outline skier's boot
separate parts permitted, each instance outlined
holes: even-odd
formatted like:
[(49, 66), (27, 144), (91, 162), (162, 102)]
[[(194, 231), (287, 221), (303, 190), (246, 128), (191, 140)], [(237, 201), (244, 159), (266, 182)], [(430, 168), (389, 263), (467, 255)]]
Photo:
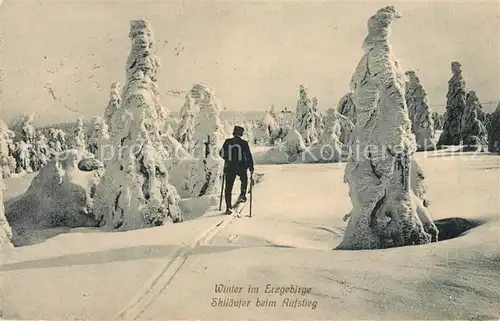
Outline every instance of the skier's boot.
[(244, 195), (240, 195), (237, 202), (240, 203), (245, 203), (247, 200), (246, 196)]
[(225, 212), (226, 215), (231, 215), (233, 213), (230, 208), (227, 208)]

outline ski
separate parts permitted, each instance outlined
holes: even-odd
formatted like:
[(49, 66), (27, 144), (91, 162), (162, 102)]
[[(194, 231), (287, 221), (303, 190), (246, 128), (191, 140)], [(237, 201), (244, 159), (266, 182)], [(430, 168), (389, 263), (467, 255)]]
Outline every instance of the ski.
[(233, 213), (236, 217), (241, 217), (241, 214), (245, 206), (244, 206), (246, 202), (237, 201), (235, 205), (232, 207)]

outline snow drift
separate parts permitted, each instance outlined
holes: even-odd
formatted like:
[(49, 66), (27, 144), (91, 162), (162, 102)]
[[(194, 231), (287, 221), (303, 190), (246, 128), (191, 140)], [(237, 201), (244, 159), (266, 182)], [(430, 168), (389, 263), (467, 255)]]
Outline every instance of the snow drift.
[(13, 232), (13, 243), (22, 245), (24, 238), (28, 237), (30, 231), (48, 228), (61, 227), (86, 227), (95, 226), (97, 222), (94, 218), (93, 207), (93, 198), (96, 187), (99, 183), (103, 170), (102, 165), (98, 162), (91, 168), (85, 171), (79, 170), (79, 164), (92, 159), (92, 155), (75, 150), (67, 150), (55, 156), (37, 174), (26, 192), (18, 198), (6, 203), (6, 216), (11, 225)]

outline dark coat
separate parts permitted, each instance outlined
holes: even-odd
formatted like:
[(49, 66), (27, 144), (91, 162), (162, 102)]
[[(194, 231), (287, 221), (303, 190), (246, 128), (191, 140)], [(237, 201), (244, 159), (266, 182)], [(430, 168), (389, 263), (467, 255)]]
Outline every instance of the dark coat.
[(225, 168), (231, 170), (245, 170), (249, 169), (253, 172), (254, 165), (253, 158), (247, 141), (238, 136), (234, 136), (233, 138), (226, 139), (219, 153), (219, 154), (225, 161)]

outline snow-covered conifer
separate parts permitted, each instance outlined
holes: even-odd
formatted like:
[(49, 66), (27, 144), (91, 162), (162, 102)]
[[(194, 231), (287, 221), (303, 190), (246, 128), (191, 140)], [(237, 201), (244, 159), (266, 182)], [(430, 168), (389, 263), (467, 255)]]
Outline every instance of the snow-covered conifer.
[[(488, 134), (485, 126), (478, 116), (479, 112), (483, 113), (482, 112), (482, 108), (478, 98), (474, 90), (470, 90), (466, 97), (466, 103), (465, 108), (463, 112), (461, 124), (461, 139), (464, 144), (476, 149), (477, 150), (482, 150), (481, 146), (488, 146)], [(484, 120), (484, 114), (483, 117)]]
[(353, 97), (353, 93), (349, 92), (341, 98), (338, 104), (338, 112), (342, 115), (346, 117), (354, 124), (356, 124), (356, 107), (354, 103)]
[(305, 143), (308, 144), (312, 143), (316, 140), (318, 135), (316, 131), (314, 113), (313, 111), (311, 99), (308, 97), (307, 90), (304, 85), (300, 85), (299, 90), (299, 98), (297, 101), (296, 114), (296, 118), (295, 127), (302, 136)]
[(79, 151), (85, 151), (86, 147), (85, 136), (85, 130), (83, 120), (80, 118), (76, 120), (74, 132), (70, 146), (70, 149), (75, 149)]
[(220, 113), (222, 109), (222, 105), (215, 95), (214, 90), (204, 84), (195, 84), (191, 90), (191, 96), (195, 103), (199, 107), (195, 122), (195, 127), (193, 140), (194, 144), (193, 154), (197, 162), (189, 176), (188, 181), (188, 189), (193, 196), (201, 196), (216, 193), (220, 187), (220, 182), (222, 171), (223, 162), (219, 155), (219, 151), (223, 143), (222, 130), (222, 125), (220, 117)]
[(324, 129), (325, 123), (324, 117), (322, 113), (320, 111), (318, 107), (318, 101), (316, 97), (312, 97), (312, 108), (314, 117), (314, 121), (315, 129), (318, 138), (320, 137)]
[(437, 240), (437, 229), (430, 218), (421, 198), (415, 194), (411, 181), (412, 165), (416, 146), (415, 137), (411, 131), (411, 125), (405, 100), (405, 74), (392, 52), (388, 41), (389, 27), (394, 20), (400, 17), (392, 5), (377, 11), (368, 21), (368, 34), (363, 43), (364, 54), (357, 67), (351, 81), (357, 116), (353, 142), (357, 144), (352, 150), (361, 152), (351, 152), (348, 159), (344, 177), (349, 186), (349, 193), (353, 206), (343, 239), (337, 249), (353, 250), (362, 249), (374, 249), (427, 243)]
[(12, 130), (8, 129), (7, 125), (4, 121), (0, 119), (0, 141), (1, 145), (0, 158), (0, 166), (2, 170), (2, 178), (7, 178), (11, 176), (16, 170), (16, 161), (14, 157), (15, 145), (13, 140), (15, 136), (15, 134)]
[(465, 109), (467, 92), (465, 80), (462, 73), (461, 64), (455, 60), (451, 65), (452, 76), (448, 83), (448, 87), (446, 111), (444, 115), (443, 130), (438, 141), (437, 145), (460, 145), (462, 127), (462, 117)]
[(5, 138), (9, 137), (8, 127), (3, 120), (0, 120), (0, 160), (1, 164), (0, 169), (0, 252), (2, 251), (2, 247), (12, 247), (11, 238), (12, 240), (12, 231), (8, 221), (7, 220), (5, 214), (3, 196), (4, 183), (3, 182), (4, 175), (3, 172), (4, 168), (10, 170), (8, 162), (9, 153), (8, 140)]
[(103, 118), (98, 116), (92, 118), (90, 126), (88, 143), (87, 144), (87, 149), (90, 153), (94, 154), (97, 159), (101, 160), (108, 160), (110, 155), (104, 155), (108, 148), (111, 148), (111, 146), (106, 146), (109, 142), (109, 138), (108, 126)]
[(432, 118), (434, 126), (434, 130), (442, 130), (443, 126), (443, 116), (438, 113), (434, 111), (435, 112), (432, 112), (431, 118)]
[(163, 145), (160, 129), (163, 120), (158, 111), (156, 84), (159, 61), (155, 54), (153, 34), (149, 22), (142, 20), (131, 20), (129, 37), (132, 41), (132, 47), (126, 66), (127, 79), (122, 96), (122, 107), (115, 112), (112, 125), (113, 131), (111, 138), (112, 144), (121, 152), (115, 152), (112, 160), (108, 162), (106, 171), (96, 191), (94, 211), (97, 219), (103, 225), (113, 229), (131, 229), (162, 225), (169, 221), (177, 222), (182, 221), (182, 215), (178, 204), (179, 196), (174, 186), (169, 183), (169, 177), (165, 163), (170, 155)]
[(306, 147), (302, 136), (297, 129), (292, 127), (287, 130), (288, 134), (286, 135), (278, 148), (284, 148), (284, 150), (287, 155), (290, 162), (294, 162), (298, 157), (301, 154), (306, 150)]
[(108, 104), (106, 107), (104, 115), (104, 120), (106, 124), (108, 127), (108, 132), (112, 130), (111, 126), (113, 117), (116, 111), (121, 108), (121, 101), (120, 84), (118, 81), (114, 81), (111, 85), (110, 92), (110, 96)]
[(195, 127), (195, 117), (194, 102), (189, 93), (185, 97), (185, 102), (179, 113), (180, 120), (175, 137), (187, 152), (193, 152), (194, 144), (193, 140)]
[(490, 125), (488, 131), (488, 151), (496, 153), (500, 153), (500, 103), (499, 103), (495, 111), (491, 116)]
[(405, 90), (405, 97), (409, 115), (412, 125), (412, 131), (416, 138), (417, 150), (434, 150), (436, 147), (434, 141), (435, 131), (428, 100), (427, 93), (423, 87), (414, 71), (406, 71), (407, 80)]

